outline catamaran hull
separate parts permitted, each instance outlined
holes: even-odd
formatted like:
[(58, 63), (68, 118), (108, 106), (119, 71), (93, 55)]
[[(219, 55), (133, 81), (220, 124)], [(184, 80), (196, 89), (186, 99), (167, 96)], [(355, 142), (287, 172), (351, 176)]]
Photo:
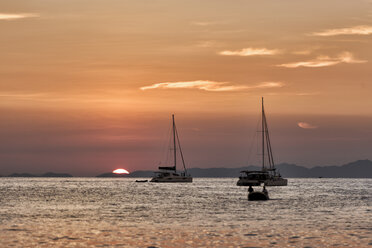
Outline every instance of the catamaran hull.
[(275, 178), (273, 179), (269, 179), (265, 181), (264, 180), (264, 185), (269, 186), (286, 186), (288, 185), (288, 181), (287, 179), (279, 178)]
[(287, 186), (288, 184), (288, 180), (286, 179), (281, 178), (279, 179), (268, 179), (263, 181), (253, 180), (243, 179), (239, 179), (237, 183), (237, 186), (259, 186), (262, 184), (264, 184), (266, 186)]
[(192, 178), (190, 177), (186, 177), (182, 178), (154, 178), (149, 182), (162, 183), (190, 183), (192, 182)]
[(241, 179), (239, 179), (237, 183), (237, 186), (260, 186), (261, 184), (261, 182), (257, 180)]

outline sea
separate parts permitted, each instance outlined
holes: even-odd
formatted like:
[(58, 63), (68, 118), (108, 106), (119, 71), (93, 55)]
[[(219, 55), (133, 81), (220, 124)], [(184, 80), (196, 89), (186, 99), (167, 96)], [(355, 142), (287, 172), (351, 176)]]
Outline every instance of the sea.
[[(331, 179), (327, 178), (301, 179), (290, 178), (287, 187), (268, 187), (270, 201), (247, 201), (247, 187), (236, 187), (237, 178), (194, 178), (194, 183), (174, 184), (138, 183), (132, 178), (0, 178), (0, 247), (169, 247), (315, 247), (372, 247), (372, 179)], [(254, 190), (263, 190), (259, 186)]]

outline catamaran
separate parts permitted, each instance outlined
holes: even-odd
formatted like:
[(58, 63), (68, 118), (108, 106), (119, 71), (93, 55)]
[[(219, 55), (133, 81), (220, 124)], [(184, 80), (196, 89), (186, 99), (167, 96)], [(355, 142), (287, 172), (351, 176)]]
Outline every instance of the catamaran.
[[(173, 166), (162, 166), (158, 167), (159, 171), (155, 172), (155, 176), (152, 178), (150, 182), (165, 183), (175, 183), (192, 182), (192, 178), (191, 175), (187, 174), (187, 170), (185, 164), (183, 155), (179, 139), (178, 133), (175, 122), (174, 113), (172, 116), (172, 125), (173, 147), (173, 162), (174, 162)], [(177, 171), (177, 151), (179, 151), (183, 166), (183, 171), (179, 173)]]
[(288, 180), (281, 177), (280, 173), (277, 172), (275, 166), (274, 162), (269, 134), (267, 122), (264, 107), (264, 101), (262, 96), (262, 121), (261, 125), (262, 129), (262, 167), (261, 171), (241, 171), (240, 174), (241, 174), (237, 183), (238, 186), (258, 186), (262, 184), (262, 183), (267, 186), (287, 186)]

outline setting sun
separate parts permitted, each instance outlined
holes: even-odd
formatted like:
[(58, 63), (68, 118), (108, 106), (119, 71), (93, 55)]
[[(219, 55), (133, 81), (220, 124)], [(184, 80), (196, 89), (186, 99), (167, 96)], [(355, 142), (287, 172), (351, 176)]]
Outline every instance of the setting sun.
[(120, 168), (115, 170), (114, 169), (113, 173), (118, 174), (129, 174), (129, 172), (127, 170)]

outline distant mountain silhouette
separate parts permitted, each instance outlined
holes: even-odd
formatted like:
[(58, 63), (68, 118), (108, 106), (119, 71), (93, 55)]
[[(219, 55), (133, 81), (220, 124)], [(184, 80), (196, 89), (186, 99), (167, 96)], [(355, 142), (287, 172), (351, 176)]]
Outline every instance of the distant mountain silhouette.
[[(285, 178), (316, 178), (320, 177), (331, 178), (372, 178), (372, 161), (368, 160), (359, 160), (340, 166), (319, 166), (311, 168), (308, 168), (292, 164), (283, 163), (276, 166), (278, 172)], [(261, 170), (261, 167), (255, 166), (246, 166), (248, 167), (230, 168), (192, 168), (187, 171), (194, 177), (208, 177), (212, 178), (235, 177), (239, 176), (240, 171), (247, 170)], [(152, 177), (155, 173), (152, 171), (134, 171), (126, 177)]]
[(28, 173), (14, 173), (8, 176), (11, 177), (72, 177), (72, 175), (65, 173), (60, 173), (48, 172), (40, 175), (36, 175)]
[(65, 173), (60, 173), (48, 172), (39, 176), (42, 177), (73, 177), (72, 175)]
[(110, 177), (108, 178), (113, 177), (119, 177), (117, 178), (125, 177), (129, 177), (129, 175), (127, 174), (118, 174), (110, 172), (106, 172), (108, 173), (104, 173), (97, 176), (95, 177)]
[(340, 166), (319, 166), (308, 169), (308, 176), (304, 177), (316, 177), (339, 178), (372, 178), (372, 161), (368, 160), (360, 160), (353, 162)]
[(11, 177), (37, 177), (39, 176), (27, 173), (14, 173), (8, 176)]
[(135, 171), (131, 172), (128, 176), (129, 177), (135, 177), (133, 178), (142, 177), (153, 177), (154, 175), (154, 171)]
[(188, 172), (189, 173), (194, 177), (235, 177), (239, 176), (240, 171), (245, 170), (259, 170), (259, 168), (255, 166), (247, 166), (249, 167), (233, 168), (212, 168), (208, 169), (194, 168), (189, 169)]
[[(284, 178), (316, 178), (320, 177), (329, 178), (372, 178), (372, 161), (368, 160), (359, 160), (340, 166), (318, 166), (311, 168), (304, 167), (293, 164), (283, 163), (276, 166), (278, 173), (279, 171)], [(240, 172), (244, 170), (261, 170), (261, 167), (257, 166), (245, 166), (247, 167), (231, 168), (194, 168), (188, 169), (188, 173), (196, 178), (201, 177), (217, 178), (230, 177), (238, 177)], [(128, 174), (117, 174), (109, 172), (98, 175), (97, 177), (111, 177), (146, 178), (154, 176), (154, 171), (135, 171)], [(7, 177), (72, 177), (72, 175), (65, 173), (60, 173), (49, 172), (39, 175), (27, 173), (13, 173)]]

